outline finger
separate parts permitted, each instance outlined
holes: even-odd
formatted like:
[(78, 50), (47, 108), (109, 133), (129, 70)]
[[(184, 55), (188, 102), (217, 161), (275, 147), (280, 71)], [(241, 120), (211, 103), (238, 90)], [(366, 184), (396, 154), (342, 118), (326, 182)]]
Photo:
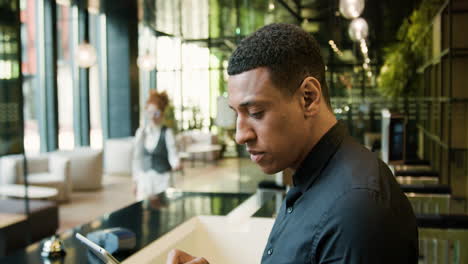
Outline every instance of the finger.
[(166, 264), (179, 264), (178, 256), (180, 255), (179, 250), (175, 249), (173, 249), (168, 253), (167, 258)]
[(209, 264), (209, 263), (205, 258), (201, 257), (194, 259), (191, 261), (184, 263), (187, 264)]
[(187, 253), (183, 251), (176, 249), (172, 249), (168, 254), (166, 264), (180, 264), (188, 262), (194, 259), (196, 258)]

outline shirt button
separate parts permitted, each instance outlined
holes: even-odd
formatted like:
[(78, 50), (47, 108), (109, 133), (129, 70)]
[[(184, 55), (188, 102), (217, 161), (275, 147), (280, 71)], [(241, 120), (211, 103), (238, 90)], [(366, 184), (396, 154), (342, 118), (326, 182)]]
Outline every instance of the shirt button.
[(268, 255), (272, 255), (273, 251), (273, 249), (271, 248), (269, 249), (268, 249), (267, 253)]
[(288, 207), (287, 209), (287, 213), (290, 214), (293, 212), (293, 208), (292, 207)]

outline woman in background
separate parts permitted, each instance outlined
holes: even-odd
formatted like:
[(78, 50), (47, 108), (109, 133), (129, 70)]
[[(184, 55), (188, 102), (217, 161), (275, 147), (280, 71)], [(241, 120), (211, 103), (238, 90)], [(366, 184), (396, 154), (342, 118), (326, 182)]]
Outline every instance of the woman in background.
[(133, 163), (133, 172), (134, 190), (137, 200), (145, 199), (157, 194), (163, 192), (169, 187), (169, 183), (171, 170), (176, 170), (180, 169), (180, 162), (176, 149), (174, 136), (171, 129), (163, 125), (164, 117), (164, 112), (169, 103), (168, 95), (164, 92), (150, 91), (149, 97), (146, 103), (146, 120), (144, 126), (139, 128), (136, 133)]

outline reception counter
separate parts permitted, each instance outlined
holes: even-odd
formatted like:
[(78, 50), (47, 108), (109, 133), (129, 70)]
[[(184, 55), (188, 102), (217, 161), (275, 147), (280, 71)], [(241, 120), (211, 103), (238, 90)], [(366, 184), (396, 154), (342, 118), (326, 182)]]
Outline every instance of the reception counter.
[[(136, 235), (136, 247), (130, 251), (113, 254), (116, 258), (126, 264), (139, 263), (164, 264), (168, 250), (174, 247), (189, 251), (195, 255), (205, 256), (214, 263), (239, 263), (231, 260), (242, 260), (240, 263), (257, 263), (276, 215), (277, 202), (272, 196), (256, 203), (258, 196), (244, 193), (211, 193), (169, 192), (159, 196), (156, 200), (138, 202), (83, 225), (60, 234), (66, 250), (66, 257), (56, 260), (40, 257), (43, 241), (36, 243), (5, 258), (0, 259), (0, 263), (42, 263), (46, 264), (73, 263), (101, 263), (73, 236), (77, 232), (84, 234), (97, 230), (114, 227), (122, 227), (132, 230)], [(423, 259), (432, 256), (434, 251), (441, 252), (440, 261), (449, 255), (453, 255), (456, 263), (468, 263), (468, 214), (461, 215), (417, 215), (420, 243), (423, 247), (420, 255)], [(447, 247), (447, 243), (452, 243), (453, 247)], [(226, 262), (223, 257), (230, 258)]]
[(44, 240), (31, 245), (24, 249), (4, 258), (0, 259), (0, 263), (26, 263), (30, 264), (43, 263), (65, 263), (69, 264), (76, 263), (99, 263), (73, 235), (77, 232), (84, 234), (97, 230), (114, 227), (123, 227), (131, 230), (136, 233), (136, 247), (131, 251), (114, 254), (118, 260), (123, 261), (175, 228), (195, 216), (206, 215), (224, 216), (249, 198), (252, 194), (238, 193), (203, 193), (181, 192), (176, 192), (161, 194), (156, 200), (150, 201), (147, 200), (138, 202), (109, 214), (103, 216), (91, 222), (77, 227), (60, 234), (60, 238), (63, 240), (66, 252), (66, 256), (63, 259), (53, 260), (41, 257), (41, 251)]

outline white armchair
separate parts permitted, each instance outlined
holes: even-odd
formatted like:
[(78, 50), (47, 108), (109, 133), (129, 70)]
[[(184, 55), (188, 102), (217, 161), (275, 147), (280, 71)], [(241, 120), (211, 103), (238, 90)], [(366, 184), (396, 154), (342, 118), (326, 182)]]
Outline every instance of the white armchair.
[(81, 147), (68, 151), (60, 151), (52, 152), (51, 155), (66, 158), (70, 160), (70, 176), (73, 183), (73, 190), (85, 191), (92, 190), (96, 190), (102, 188), (103, 169), (103, 165), (102, 150), (98, 150), (87, 147)]
[(189, 155), (191, 159), (204, 160), (214, 161), (220, 158), (220, 154), (221, 146), (217, 144), (217, 136), (214, 135), (208, 132), (204, 132), (197, 130), (190, 130), (179, 133), (176, 137), (176, 144), (179, 151), (179, 155), (184, 156), (184, 154)]
[[(28, 183), (33, 186), (51, 187), (57, 189), (58, 192), (56, 200), (61, 201), (69, 201), (72, 188), (72, 183), (70, 173), (70, 162), (67, 158), (48, 154), (43, 154), (36, 156), (27, 156), (28, 176)], [(23, 160), (22, 156), (12, 155), (3, 158), (2, 165), (2, 183), (7, 184), (24, 184), (23, 173)]]
[(21, 175), (17, 176), (16, 170), (15, 165), (16, 167), (16, 162), (22, 161), (22, 155), (8, 155), (1, 158), (0, 159), (0, 170), (1, 168), (0, 177), (0, 185), (9, 184), (16, 184), (17, 182), (17, 177), (21, 177)]

